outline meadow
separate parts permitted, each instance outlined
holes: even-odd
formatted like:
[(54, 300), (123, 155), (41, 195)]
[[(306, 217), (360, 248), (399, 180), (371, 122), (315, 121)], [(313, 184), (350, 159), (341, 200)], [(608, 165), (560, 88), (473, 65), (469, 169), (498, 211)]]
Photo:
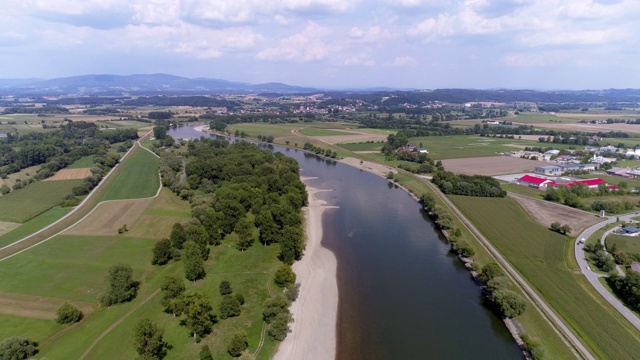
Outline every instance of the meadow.
[(435, 136), (411, 138), (409, 141), (416, 144), (422, 144), (429, 152), (429, 156), (433, 159), (437, 160), (458, 158), (475, 157), (494, 156), (502, 152), (511, 152), (520, 150), (526, 146), (541, 146), (541, 143), (536, 141), (520, 139), (505, 139), (489, 137), (481, 137), (477, 135), (456, 135), (454, 136)]
[(640, 237), (611, 234), (607, 236), (605, 243), (608, 249), (612, 248), (613, 244), (617, 249), (627, 253), (633, 253), (640, 254)]
[(0, 248), (23, 238), (51, 224), (70, 212), (70, 208), (53, 207), (37, 216), (32, 218), (14, 229), (0, 236)]
[(304, 128), (306, 129), (301, 129), (299, 132), (304, 135), (309, 136), (342, 136), (346, 135), (355, 134), (345, 131), (337, 131), (329, 129), (311, 128)]
[(61, 180), (59, 181), (38, 181), (0, 197), (0, 221), (15, 222), (22, 223), (38, 215), (63, 202), (65, 196), (71, 192), (72, 188), (81, 185), (83, 180)]
[(95, 156), (91, 155), (90, 156), (86, 156), (79, 159), (72, 164), (67, 167), (67, 169), (88, 168), (92, 168), (94, 164), (94, 157)]
[(598, 357), (609, 359), (633, 359), (640, 350), (640, 333), (634, 328), (602, 299), (586, 290), (584, 286), (589, 286), (584, 278), (568, 268), (565, 258), (573, 245), (572, 240), (535, 223), (514, 200), (507, 198), (503, 199), (450, 196), (451, 199), (460, 209), (483, 233), (494, 245), (541, 294), (558, 313), (593, 350)]
[(102, 198), (102, 200), (114, 200), (144, 198), (154, 196), (158, 190), (160, 183), (158, 172), (158, 158), (150, 152), (143, 149), (140, 149), (133, 154), (130, 159), (118, 166), (124, 166), (124, 169), (119, 173)]
[(357, 143), (339, 144), (338, 146), (347, 150), (352, 151), (380, 151), (385, 143), (375, 142), (360, 142), (362, 143)]

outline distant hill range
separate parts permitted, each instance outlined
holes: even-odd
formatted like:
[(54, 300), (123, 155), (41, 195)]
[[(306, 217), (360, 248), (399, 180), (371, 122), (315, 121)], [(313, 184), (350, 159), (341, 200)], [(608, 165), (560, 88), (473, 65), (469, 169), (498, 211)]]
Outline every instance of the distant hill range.
[(51, 79), (0, 79), (0, 93), (35, 94), (79, 94), (92, 95), (105, 94), (120, 95), (124, 93), (137, 94), (156, 94), (163, 93), (168, 94), (193, 93), (255, 93), (264, 92), (287, 93), (305, 93), (316, 92), (320, 90), (311, 88), (292, 86), (280, 83), (253, 84), (216, 79), (200, 78), (188, 78), (165, 74), (137, 74), (128, 76), (112, 75), (88, 75)]
[(408, 104), (418, 105), (436, 101), (455, 103), (484, 102), (501, 102), (505, 103), (520, 102), (555, 103), (623, 103), (627, 107), (637, 105), (640, 101), (640, 89), (567, 90), (551, 90), (547, 91), (527, 90), (495, 89), (480, 90), (476, 89), (440, 89), (430, 90), (398, 89), (383, 87), (360, 89), (322, 89), (294, 86), (281, 83), (272, 83), (254, 84), (217, 79), (199, 78), (189, 78), (165, 74), (138, 74), (129, 76), (111, 75), (88, 75), (51, 79), (0, 79), (0, 95), (28, 96), (67, 95), (96, 96), (151, 95), (200, 95), (223, 94), (261, 94), (267, 96), (275, 96), (299, 94), (322, 93), (333, 99), (347, 99), (358, 100), (387, 107)]

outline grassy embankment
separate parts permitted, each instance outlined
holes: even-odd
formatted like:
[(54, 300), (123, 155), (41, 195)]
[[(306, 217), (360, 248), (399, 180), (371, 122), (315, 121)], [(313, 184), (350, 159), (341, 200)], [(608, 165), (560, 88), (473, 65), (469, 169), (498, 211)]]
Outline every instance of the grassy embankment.
[(543, 296), (599, 357), (607, 359), (633, 359), (640, 351), (640, 333), (603, 300), (591, 291), (586, 290), (589, 285), (581, 274), (577, 274), (567, 267), (565, 255), (573, 243), (569, 238), (553, 232), (531, 220), (523, 209), (514, 201), (508, 198), (498, 199), (451, 196), (452, 200), (469, 219), (492, 241), (494, 245)]
[(109, 200), (114, 200), (144, 198), (150, 197), (155, 195), (160, 185), (160, 180), (158, 174), (158, 162), (156, 156), (145, 149), (140, 149), (132, 155), (127, 164), (127, 171), (119, 174), (102, 197), (102, 201)]
[[(527, 335), (534, 341), (541, 343), (549, 359), (564, 359), (573, 357), (572, 353), (562, 340), (555, 332), (541, 314), (530, 304), (528, 304), (528, 310), (516, 319), (524, 326)], [(481, 266), (491, 262), (495, 262), (494, 258), (486, 251), (475, 237), (455, 214), (456, 213), (450, 212), (454, 219), (455, 227), (461, 230), (462, 237), (470, 243), (475, 250), (474, 261)], [(439, 206), (446, 206), (444, 202), (437, 197), (433, 191), (424, 181), (405, 173), (400, 173), (396, 175), (397, 181), (411, 192), (418, 195), (425, 194), (433, 194)], [(520, 292), (517, 288), (513, 290)]]
[(27, 221), (16, 228), (0, 236), (0, 247), (6, 246), (31, 234), (51, 224), (70, 212), (71, 208), (63, 208), (55, 207)]
[[(190, 206), (165, 189), (151, 204), (139, 219), (130, 226), (131, 231), (124, 237), (60, 236), (29, 251), (0, 263), (0, 277), (10, 280), (0, 283), (0, 292), (34, 295), (70, 300), (95, 302), (98, 294), (106, 290), (104, 279), (110, 266), (116, 263), (130, 263), (134, 269), (134, 278), (142, 282), (137, 298), (130, 303), (99, 309), (74, 326), (58, 326), (51, 320), (25, 320), (17, 335), (30, 336), (41, 342), (41, 354), (49, 358), (77, 358), (107, 329), (118, 320), (124, 320), (96, 344), (86, 358), (107, 359), (113, 358), (113, 349), (118, 349), (118, 354), (124, 358), (134, 358), (135, 354), (131, 341), (131, 330), (140, 318), (149, 317), (165, 329), (165, 341), (172, 345), (168, 358), (196, 358), (202, 344), (194, 345), (188, 330), (179, 324), (180, 320), (162, 312), (159, 294), (153, 295), (166, 275), (175, 274), (182, 276), (181, 263), (172, 263), (163, 267), (152, 266), (150, 262), (151, 250), (157, 239), (147, 238), (152, 234), (158, 238), (169, 236), (170, 225), (177, 221), (184, 221), (190, 217)], [(262, 305), (272, 290), (271, 278), (280, 263), (277, 259), (278, 246), (255, 246), (242, 253), (234, 249), (235, 235), (229, 235), (219, 247), (214, 247), (206, 264), (207, 278), (187, 286), (212, 294), (216, 310), (221, 297), (216, 290), (221, 280), (230, 280), (235, 292), (244, 294), (246, 301), (240, 317), (223, 320), (214, 326), (214, 333), (202, 340), (214, 349), (214, 358), (228, 358), (226, 346), (232, 335), (239, 329), (246, 329), (249, 335), (250, 352), (254, 352), (259, 342), (262, 326)], [(138, 182), (128, 178), (148, 176), (154, 172), (157, 179), (157, 159), (152, 156), (146, 160), (156, 160), (156, 165), (143, 167), (139, 161), (146, 156), (135, 156), (122, 167), (120, 175), (111, 184), (104, 197), (130, 196), (134, 193), (155, 194), (157, 187), (150, 182)], [(267, 338), (258, 358), (270, 358), (277, 344)], [(124, 193), (112, 189), (121, 186), (132, 186), (138, 190)], [(155, 233), (158, 224), (166, 224), (164, 234)], [(20, 322), (20, 317), (7, 315), (11, 321)], [(145, 238), (132, 236), (139, 232), (145, 234)]]
[(631, 253), (640, 253), (640, 238), (631, 236), (618, 235), (614, 234), (609, 234), (605, 240), (607, 248), (611, 248), (615, 244), (616, 248), (628, 254)]

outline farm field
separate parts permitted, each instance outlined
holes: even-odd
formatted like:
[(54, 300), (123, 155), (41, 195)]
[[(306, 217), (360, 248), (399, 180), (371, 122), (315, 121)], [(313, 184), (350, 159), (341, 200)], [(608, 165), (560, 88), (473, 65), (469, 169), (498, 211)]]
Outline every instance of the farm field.
[(616, 248), (628, 254), (631, 253), (635, 253), (640, 254), (640, 237), (619, 235), (613, 234), (609, 234), (606, 239), (605, 242), (608, 249), (612, 247), (615, 243)]
[(544, 227), (549, 227), (554, 222), (559, 222), (563, 225), (566, 224), (573, 228), (571, 234), (575, 235), (580, 233), (588, 227), (604, 220), (595, 215), (563, 205), (543, 200), (538, 200), (528, 197), (510, 193), (508, 196), (517, 201), (529, 215), (534, 220)]
[(300, 133), (307, 136), (343, 136), (345, 135), (354, 134), (354, 133), (344, 130), (346, 131), (340, 131), (331, 129), (309, 128), (305, 128), (298, 131), (300, 132)]
[(527, 146), (539, 146), (542, 144), (537, 141), (520, 139), (505, 139), (489, 137), (482, 137), (475, 135), (456, 135), (454, 136), (436, 136), (412, 138), (409, 141), (416, 144), (422, 143), (429, 151), (429, 156), (435, 160), (475, 157), (495, 156), (502, 152), (509, 152), (516, 151)]
[(505, 191), (516, 193), (516, 194), (525, 196), (536, 199), (542, 199), (545, 193), (544, 191), (537, 189), (531, 187), (514, 184), (509, 183), (509, 184), (502, 183), (501, 186)]
[(27, 236), (37, 231), (58, 220), (71, 211), (72, 210), (69, 208), (54, 207), (27, 221), (16, 228), (4, 234), (0, 235), (0, 247), (3, 247)]
[(102, 198), (102, 200), (114, 200), (144, 198), (154, 196), (160, 186), (160, 181), (158, 171), (158, 159), (155, 155), (148, 151), (143, 149), (139, 149), (123, 164), (117, 166), (125, 166), (117, 177)]
[(85, 156), (76, 161), (72, 164), (67, 167), (67, 169), (89, 168), (90, 168), (94, 166), (94, 157), (95, 156), (91, 155), (89, 156)]
[(502, 199), (450, 196), (452, 200), (460, 209), (484, 234), (497, 248), (544, 297), (584, 340), (594, 351), (598, 357), (616, 359), (633, 359), (640, 350), (640, 333), (601, 299), (591, 295), (580, 283), (582, 276), (575, 274), (566, 266), (565, 255), (568, 247), (572, 247), (572, 240), (535, 223), (514, 200), (507, 198)]
[(338, 145), (338, 146), (347, 150), (356, 152), (357, 151), (380, 151), (385, 143), (375, 142), (362, 142), (360, 143), (343, 143)]
[(42, 181), (53, 181), (66, 180), (79, 179), (83, 179), (91, 175), (91, 172), (89, 168), (69, 168), (65, 169), (62, 169), (58, 171), (52, 176), (48, 178)]
[(64, 199), (65, 195), (71, 193), (72, 188), (81, 184), (83, 180), (62, 180), (60, 181), (37, 181), (23, 188), (0, 197), (0, 221), (15, 222), (22, 223), (40, 214), (61, 203)]
[(320, 129), (322, 128), (326, 129), (328, 128), (335, 129), (351, 127), (354, 125), (353, 124), (313, 121), (315, 122), (282, 123), (284, 124), (254, 123), (247, 123), (231, 124), (227, 126), (226, 130), (230, 131), (233, 134), (237, 130), (246, 132), (249, 137), (255, 138), (259, 135), (269, 136), (270, 135), (276, 138), (292, 136), (291, 130), (305, 128), (311, 128), (311, 127)]
[[(112, 201), (99, 204), (93, 212), (82, 221), (69, 230), (64, 233), (67, 235), (103, 236), (117, 236), (119, 228), (126, 224), (130, 231), (136, 229), (132, 225), (138, 220), (146, 208), (154, 199), (141, 199), (139, 200), (130, 200)], [(134, 236), (129, 232), (128, 236)]]
[(10, 187), (13, 187), (17, 179), (23, 180), (34, 176), (41, 167), (41, 165), (35, 165), (37, 166), (32, 166), (21, 170), (21, 171), (7, 175), (7, 179), (0, 179), (0, 185), (5, 184)]
[(490, 176), (525, 172), (532, 171), (539, 163), (535, 161), (511, 156), (498, 155), (500, 156), (475, 157), (452, 159), (448, 159), (442, 160), (445, 170), (460, 174), (477, 175), (485, 175)]

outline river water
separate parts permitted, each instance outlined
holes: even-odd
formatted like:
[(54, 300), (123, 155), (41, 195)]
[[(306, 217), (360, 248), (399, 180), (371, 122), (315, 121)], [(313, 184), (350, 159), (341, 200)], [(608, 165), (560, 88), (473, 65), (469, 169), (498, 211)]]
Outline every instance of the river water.
[[(337, 359), (522, 359), (522, 355), (502, 321), (484, 306), (480, 290), (466, 269), (457, 258), (449, 253), (449, 247), (444, 238), (410, 195), (378, 176), (297, 150), (263, 144), (262, 146), (294, 158), (299, 162), (302, 176), (319, 177), (309, 183), (316, 188), (333, 190), (317, 193), (318, 197), (339, 208), (326, 210), (323, 219), (323, 245), (336, 254), (338, 266), (339, 307), (337, 325)], [(204, 134), (188, 126), (167, 131), (174, 138), (198, 138)]]

